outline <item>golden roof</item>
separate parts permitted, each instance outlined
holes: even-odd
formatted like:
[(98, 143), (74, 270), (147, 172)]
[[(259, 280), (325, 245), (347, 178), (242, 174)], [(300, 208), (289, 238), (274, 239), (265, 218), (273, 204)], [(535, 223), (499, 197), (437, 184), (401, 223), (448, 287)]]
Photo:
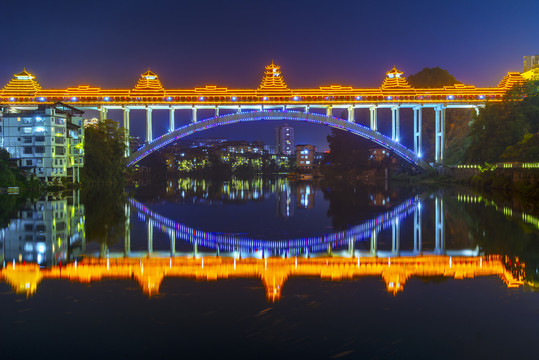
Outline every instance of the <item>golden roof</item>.
[(280, 66), (276, 65), (272, 62), (270, 65), (266, 66), (264, 76), (259, 87), (259, 90), (289, 90), (283, 78), (280, 70)]
[(386, 77), (383, 82), (381, 88), (385, 90), (398, 89), (404, 89), (411, 88), (406, 79), (402, 76), (403, 72), (394, 67), (386, 73)]
[(526, 79), (518, 72), (508, 72), (506, 76), (502, 79), (498, 86), (499, 87), (508, 89), (513, 87), (516, 84), (522, 83), (526, 82)]
[(16, 95), (33, 95), (37, 91), (41, 90), (41, 86), (35, 80), (35, 76), (25, 70), (17, 74), (14, 74), (14, 78), (7, 84), (5, 86), (3, 90), (3, 94)]
[(151, 92), (158, 91), (165, 91), (157, 75), (148, 69), (145, 73), (141, 74), (141, 78), (139, 79), (137, 84), (134, 89), (135, 92), (141, 91), (142, 92), (153, 91)]

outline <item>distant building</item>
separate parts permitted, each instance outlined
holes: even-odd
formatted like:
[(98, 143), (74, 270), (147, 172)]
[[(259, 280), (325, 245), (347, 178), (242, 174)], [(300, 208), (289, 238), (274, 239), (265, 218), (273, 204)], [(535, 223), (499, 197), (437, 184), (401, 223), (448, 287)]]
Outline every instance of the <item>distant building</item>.
[(270, 145), (264, 145), (264, 150), (267, 154), (274, 155), (276, 154), (276, 146)]
[(385, 149), (377, 148), (373, 149), (369, 149), (370, 159), (371, 160), (380, 163), (386, 158), (390, 157), (390, 151)]
[(2, 139), (2, 145), (10, 154), (20, 168), (35, 175), (39, 178), (47, 181), (57, 181), (64, 179), (79, 183), (79, 171), (83, 164), (83, 145), (84, 131), (82, 115), (83, 111), (62, 103), (57, 103), (53, 105), (40, 105), (36, 110), (22, 110), (14, 108), (9, 108), (3, 112), (0, 125), (0, 135)]
[(275, 128), (276, 146), (276, 154), (293, 155), (294, 153), (294, 128), (290, 127), (285, 124), (285, 125)]
[(297, 145), (296, 150), (297, 168), (301, 170), (307, 170), (312, 168), (314, 164), (315, 154), (316, 148), (312, 145), (304, 144), (306, 145)]
[(523, 59), (523, 73), (524, 73), (535, 68), (538, 68), (539, 66), (539, 55), (535, 55), (533, 56), (524, 56)]

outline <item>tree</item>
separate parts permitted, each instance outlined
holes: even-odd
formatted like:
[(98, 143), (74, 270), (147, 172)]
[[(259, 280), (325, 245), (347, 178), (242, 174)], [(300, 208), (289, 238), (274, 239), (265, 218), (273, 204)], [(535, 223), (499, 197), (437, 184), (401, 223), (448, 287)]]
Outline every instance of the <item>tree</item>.
[(368, 147), (373, 145), (370, 141), (361, 137), (345, 131), (332, 128), (330, 135), (326, 136), (330, 150), (329, 154), (327, 154), (325, 160), (329, 168), (341, 174), (354, 171), (368, 168), (369, 164), (369, 156)]
[(82, 170), (82, 183), (105, 184), (122, 183), (126, 172), (125, 145), (125, 133), (118, 123), (112, 120), (106, 120), (94, 126), (90, 126), (85, 129), (85, 138), (84, 147), (85, 157), (84, 166)]

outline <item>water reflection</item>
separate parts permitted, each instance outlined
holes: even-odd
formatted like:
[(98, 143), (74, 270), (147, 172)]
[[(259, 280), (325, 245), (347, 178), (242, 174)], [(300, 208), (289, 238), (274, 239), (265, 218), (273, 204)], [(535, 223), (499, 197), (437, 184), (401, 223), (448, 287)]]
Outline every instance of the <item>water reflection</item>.
[[(59, 278), (82, 282), (90, 282), (108, 278), (136, 279), (147, 295), (157, 294), (162, 280), (167, 277), (184, 277), (205, 280), (240, 277), (262, 279), (269, 300), (279, 300), (285, 282), (292, 277), (313, 276), (331, 280), (352, 279), (364, 276), (378, 276), (384, 280), (388, 293), (395, 294), (402, 292), (409, 277), (434, 278), (440, 277), (460, 279), (497, 274), (508, 287), (524, 285), (536, 288), (538, 263), (537, 218), (465, 193), (420, 193), (404, 198), (395, 190), (363, 189), (352, 186), (333, 186), (329, 184), (295, 183), (280, 179), (233, 180), (222, 182), (185, 179), (167, 187), (165, 197), (157, 202), (141, 202), (134, 197), (124, 198), (121, 191), (111, 189), (81, 193), (77, 191), (59, 196), (50, 195), (36, 202), (27, 202), (0, 232), (3, 266), (0, 277), (20, 293), (32, 295), (42, 279)], [(290, 219), (305, 210), (314, 215), (306, 227), (321, 219), (315, 217), (314, 209), (325, 205), (334, 226), (330, 231), (313, 236), (282, 238), (270, 235), (260, 239), (255, 234), (209, 231), (205, 225), (195, 226), (188, 221), (160, 214), (156, 209), (157, 205), (177, 202), (190, 208), (228, 204), (244, 206), (249, 202), (271, 204), (280, 218)], [(243, 222), (269, 215), (265, 213), (254, 213), (251, 218), (237, 219)], [(324, 195), (323, 202), (315, 194)], [(168, 245), (162, 248), (165, 237)]]
[(79, 191), (60, 195), (48, 195), (36, 202), (28, 201), (17, 212), (6, 228), (0, 230), (0, 244), (2, 251), (0, 255), (0, 260), (5, 261), (34, 262), (40, 265), (50, 266), (67, 261), (70, 257), (82, 254), (85, 250), (84, 207), (80, 202)]
[(268, 299), (274, 301), (280, 298), (285, 281), (292, 277), (319, 277), (325, 280), (337, 281), (367, 276), (382, 276), (389, 293), (395, 294), (402, 291), (407, 280), (411, 277), (448, 277), (459, 279), (481, 276), (497, 275), (509, 287), (517, 287), (523, 284), (521, 271), (513, 272), (507, 269), (500, 256), (476, 257), (425, 256), (388, 258), (341, 258), (337, 257), (319, 258), (287, 258), (243, 259), (220, 257), (181, 257), (136, 259), (127, 258), (88, 259), (63, 266), (54, 266), (44, 270), (33, 264), (14, 264), (1, 270), (1, 277), (13, 287), (16, 292), (31, 295), (36, 291), (38, 283), (43, 279), (65, 279), (86, 283), (107, 278), (122, 279), (135, 278), (145, 293), (151, 295), (158, 293), (160, 285), (165, 277), (179, 277), (210, 281), (227, 278), (259, 278), (263, 282)]

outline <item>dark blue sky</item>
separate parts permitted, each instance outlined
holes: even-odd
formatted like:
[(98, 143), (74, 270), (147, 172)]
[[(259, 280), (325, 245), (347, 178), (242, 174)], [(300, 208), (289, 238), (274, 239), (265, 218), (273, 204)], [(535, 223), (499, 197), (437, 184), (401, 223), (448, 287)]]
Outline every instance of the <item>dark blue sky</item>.
[(105, 87), (133, 87), (140, 74), (149, 67), (159, 75), (165, 87), (174, 88), (216, 84), (231, 87), (257, 87), (265, 65), (272, 60), (282, 66), (285, 79), (290, 87), (315, 87), (332, 83), (357, 86), (379, 86), (387, 70), (395, 65), (409, 75), (427, 67), (439, 66), (448, 70), (460, 81), (481, 86), (495, 86), (507, 71), (521, 71), (523, 55), (539, 54), (539, 28), (537, 19), (539, 0), (499, 1), (259, 1), (100, 1), (8, 1), (3, 3), (0, 26), (3, 36), (0, 54), (0, 84), (8, 83), (14, 73), (25, 67), (36, 75), (39, 82), (44, 88), (63, 87), (83, 83)]

